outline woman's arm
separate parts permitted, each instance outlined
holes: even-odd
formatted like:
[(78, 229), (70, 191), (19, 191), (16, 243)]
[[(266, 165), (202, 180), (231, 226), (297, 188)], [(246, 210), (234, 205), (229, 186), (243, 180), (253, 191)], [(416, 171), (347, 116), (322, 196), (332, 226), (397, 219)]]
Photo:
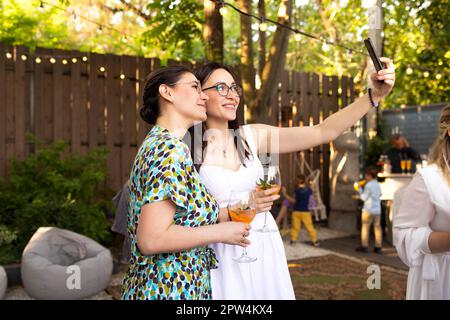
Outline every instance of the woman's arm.
[(430, 235), (428, 240), (428, 244), (431, 252), (434, 253), (450, 252), (450, 233), (448, 232), (437, 232), (433, 231)]
[(248, 235), (250, 229), (250, 225), (236, 222), (230, 222), (212, 225), (197, 227), (186, 227), (173, 224), (173, 219), (176, 209), (175, 204), (169, 200), (164, 200), (144, 205), (141, 209), (140, 217), (137, 229), (137, 244), (142, 254), (147, 255), (159, 253), (177, 252), (214, 243), (222, 242), (236, 245), (247, 246), (250, 242), (243, 237)]
[[(255, 124), (250, 126), (256, 139), (258, 150), (271, 153), (288, 153), (307, 149), (316, 146), (327, 143), (335, 139), (359, 120), (372, 108), (367, 94), (356, 100), (351, 104), (325, 119), (322, 123), (312, 127), (307, 126), (288, 128), (282, 128), (261, 124)], [(375, 103), (377, 103), (391, 91), (395, 81), (395, 73), (393, 64), (389, 59), (385, 58), (380, 59), (387, 64), (387, 68), (371, 75), (372, 83), (372, 96)], [(272, 139), (269, 147), (268, 143), (268, 139)], [(375, 80), (384, 80), (382, 83)]]

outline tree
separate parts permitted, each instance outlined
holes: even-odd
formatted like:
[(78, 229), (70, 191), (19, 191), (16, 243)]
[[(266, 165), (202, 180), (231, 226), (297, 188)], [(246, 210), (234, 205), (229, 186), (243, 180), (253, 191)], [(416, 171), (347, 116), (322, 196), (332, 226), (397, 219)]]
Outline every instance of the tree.
[(205, 44), (205, 56), (206, 60), (211, 61), (223, 62), (224, 58), (224, 49), (223, 26), (223, 20), (222, 16), (219, 12), (217, 3), (213, 2), (209, 0), (204, 0), (205, 22), (203, 33), (204, 42)]

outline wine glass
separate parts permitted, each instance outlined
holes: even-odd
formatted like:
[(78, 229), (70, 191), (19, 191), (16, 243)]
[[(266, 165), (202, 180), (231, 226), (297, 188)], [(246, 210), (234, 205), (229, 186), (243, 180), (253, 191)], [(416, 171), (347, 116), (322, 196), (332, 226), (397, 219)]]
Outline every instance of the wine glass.
[[(278, 166), (271, 165), (264, 168), (265, 173), (264, 174), (264, 179), (261, 179), (257, 182), (256, 191), (266, 190), (268, 189), (277, 188), (277, 190), (271, 194), (274, 195), (279, 194), (281, 187), (281, 177), (280, 172)], [(263, 226), (255, 231), (265, 233), (276, 232), (279, 230), (270, 227), (267, 223), (267, 219), (268, 211), (264, 212), (264, 222)]]
[[(232, 221), (241, 222), (245, 223), (250, 224), (254, 218), (256, 214), (256, 205), (255, 201), (254, 196), (251, 192), (239, 191), (231, 191), (228, 206), (229, 213)], [(247, 254), (246, 247), (243, 247), (243, 251), (241, 256), (231, 258), (235, 261), (239, 263), (250, 263), (256, 261), (257, 259), (256, 257), (252, 257)]]

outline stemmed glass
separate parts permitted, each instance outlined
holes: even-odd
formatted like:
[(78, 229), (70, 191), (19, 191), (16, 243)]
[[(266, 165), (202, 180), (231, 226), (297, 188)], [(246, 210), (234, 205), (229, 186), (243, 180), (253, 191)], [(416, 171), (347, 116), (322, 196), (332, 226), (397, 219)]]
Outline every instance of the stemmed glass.
[[(256, 205), (255, 201), (254, 196), (251, 192), (239, 191), (231, 191), (230, 195), (230, 199), (228, 203), (228, 208), (230, 216), (232, 221), (241, 222), (245, 223), (250, 224), (254, 218), (256, 214)], [(247, 254), (246, 247), (243, 247), (243, 251), (241, 256), (231, 258), (235, 261), (239, 263), (250, 263), (256, 261), (257, 259), (256, 257), (252, 257)]]
[[(271, 194), (274, 195), (279, 194), (281, 187), (281, 177), (280, 172), (278, 166), (270, 165), (264, 168), (265, 173), (264, 175), (264, 179), (261, 179), (257, 182), (256, 191), (267, 190), (267, 189), (278, 188)], [(265, 233), (276, 232), (279, 230), (269, 227), (267, 223), (267, 219), (268, 211), (264, 212), (264, 225), (260, 228), (254, 231)]]

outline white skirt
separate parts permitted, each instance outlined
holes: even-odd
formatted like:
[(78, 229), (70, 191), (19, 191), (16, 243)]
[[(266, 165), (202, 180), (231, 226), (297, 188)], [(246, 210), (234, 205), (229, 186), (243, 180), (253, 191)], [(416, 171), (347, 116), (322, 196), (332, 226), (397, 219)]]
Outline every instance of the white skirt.
[(211, 270), (211, 276), (212, 296), (214, 300), (294, 300), (295, 296), (288, 268), (283, 242), (272, 214), (267, 213), (267, 223), (271, 229), (277, 229), (277, 232), (263, 233), (255, 231), (263, 226), (264, 222), (264, 213), (258, 213), (251, 224), (252, 228), (248, 237), (251, 243), (247, 248), (248, 255), (257, 258), (256, 262), (246, 263), (238, 263), (232, 259), (242, 255), (243, 248), (239, 246), (223, 244), (221, 243), (210, 245), (215, 251), (219, 265), (218, 269)]

